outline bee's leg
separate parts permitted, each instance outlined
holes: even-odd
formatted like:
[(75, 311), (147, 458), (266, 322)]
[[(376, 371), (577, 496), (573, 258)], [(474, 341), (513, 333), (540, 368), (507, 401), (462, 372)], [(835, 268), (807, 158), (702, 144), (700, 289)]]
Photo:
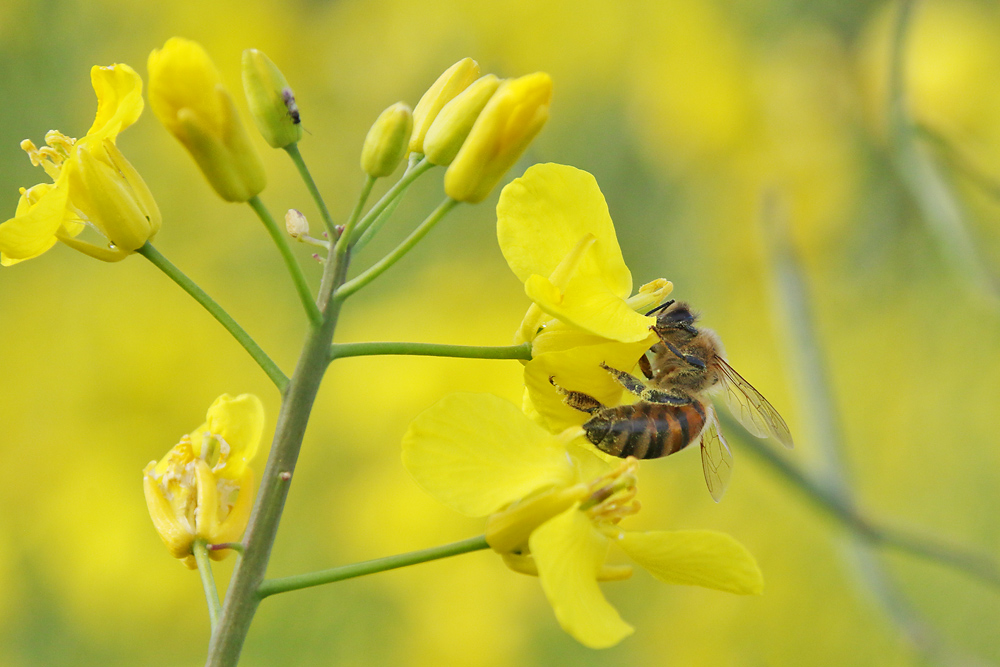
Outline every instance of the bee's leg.
[(628, 373), (613, 368), (603, 363), (600, 365), (606, 370), (627, 390), (647, 402), (677, 405), (690, 403), (691, 399), (664, 391), (647, 387), (642, 381)]
[(672, 344), (660, 335), (661, 342), (676, 356), (690, 365), (703, 371), (707, 366), (706, 362), (698, 356), (683, 353)]
[(641, 371), (646, 378), (651, 380), (653, 377), (653, 373), (651, 365), (648, 357), (645, 353), (639, 358), (638, 363)]
[(564, 401), (568, 406), (586, 413), (591, 414), (606, 407), (596, 399), (589, 395), (582, 392), (567, 390), (555, 383), (554, 376), (550, 376), (549, 381), (562, 396)]

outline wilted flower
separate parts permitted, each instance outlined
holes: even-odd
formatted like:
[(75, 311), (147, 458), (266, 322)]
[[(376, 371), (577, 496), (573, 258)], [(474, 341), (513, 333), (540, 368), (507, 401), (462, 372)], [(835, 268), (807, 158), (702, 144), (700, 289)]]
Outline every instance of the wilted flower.
[(403, 439), (403, 464), (423, 490), (454, 509), (469, 516), (488, 516), (486, 536), (490, 545), (514, 571), (537, 575), (561, 626), (578, 641), (592, 648), (611, 647), (633, 631), (603, 596), (597, 582), (630, 577), (631, 567), (606, 563), (612, 543), (656, 578), (667, 583), (703, 586), (740, 594), (760, 594), (764, 581), (753, 557), (734, 538), (710, 530), (629, 532), (618, 526), (623, 519), (639, 511), (635, 459), (608, 464), (577, 445), (580, 429), (554, 436), (529, 419), (513, 405), (497, 397), (481, 394), (451, 394), (416, 418)]
[[(136, 121), (143, 108), (141, 78), (128, 65), (118, 64), (91, 68), (91, 80), (98, 98), (98, 113), (86, 136), (78, 140), (68, 137), (57, 131), (46, 133), (46, 146), (38, 148), (27, 139), (21, 145), (36, 166), (41, 166), (54, 181), (23, 189), (14, 217), (0, 224), (0, 263), (6, 266), (38, 256), (60, 241), (84, 253), (105, 261), (119, 261), (142, 246), (156, 234), (161, 224), (160, 212), (145, 182), (115, 144), (118, 133)], [(75, 238), (89, 224), (107, 239), (107, 246), (99, 246)]]
[[(234, 397), (224, 393), (209, 408), (205, 423), (181, 439), (159, 462), (151, 461), (144, 470), (144, 490), (148, 508), (155, 527), (172, 555), (191, 568), (197, 567), (191, 548), (197, 538), (210, 543), (228, 543), (239, 539), (245, 529), (254, 497), (254, 475), (248, 464), (255, 454), (263, 431), (264, 413), (262, 404), (255, 395), (245, 394)], [(212, 559), (221, 560), (229, 551), (211, 551)]]

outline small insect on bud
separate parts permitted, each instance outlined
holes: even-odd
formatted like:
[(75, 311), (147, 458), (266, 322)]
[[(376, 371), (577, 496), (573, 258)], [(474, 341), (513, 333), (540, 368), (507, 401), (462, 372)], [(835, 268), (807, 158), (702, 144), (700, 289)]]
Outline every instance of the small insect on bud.
[(298, 238), (303, 235), (307, 235), (309, 231), (309, 225), (305, 216), (299, 211), (295, 209), (289, 209), (285, 215), (285, 223), (288, 234), (294, 238)]
[(284, 148), (299, 141), (302, 136), (301, 119), (293, 92), (283, 74), (263, 52), (255, 49), (248, 49), (243, 52), (242, 61), (242, 77), (245, 94), (256, 126), (267, 142), (274, 148)]
[(409, 106), (401, 102), (388, 107), (377, 119), (366, 136), (361, 155), (361, 168), (371, 177), (378, 178), (390, 175), (404, 158), (413, 125), (413, 117)]

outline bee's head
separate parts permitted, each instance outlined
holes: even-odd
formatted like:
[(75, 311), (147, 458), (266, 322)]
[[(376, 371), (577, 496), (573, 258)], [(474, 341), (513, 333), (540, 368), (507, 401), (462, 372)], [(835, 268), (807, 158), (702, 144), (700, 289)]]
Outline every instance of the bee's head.
[(684, 330), (693, 335), (697, 335), (698, 331), (693, 326), (697, 316), (692, 312), (686, 303), (670, 300), (648, 312), (647, 316), (658, 312), (655, 328), (661, 331), (676, 329)]

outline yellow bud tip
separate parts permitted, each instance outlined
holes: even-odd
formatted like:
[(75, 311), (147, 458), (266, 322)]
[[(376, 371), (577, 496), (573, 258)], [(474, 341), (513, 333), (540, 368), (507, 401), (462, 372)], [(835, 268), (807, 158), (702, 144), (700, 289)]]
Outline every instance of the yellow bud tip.
[(443, 73), (438, 78), (420, 99), (413, 112), (413, 128), (409, 143), (409, 152), (424, 153), (424, 139), (427, 132), (445, 105), (469, 86), (480, 76), (480, 68), (477, 62), (467, 57), (455, 63)]
[(374, 178), (386, 177), (392, 173), (402, 160), (406, 152), (408, 138), (410, 137), (413, 125), (413, 117), (409, 106), (400, 102), (385, 109), (372, 126), (366, 137), (361, 154), (361, 166), (364, 172)]

